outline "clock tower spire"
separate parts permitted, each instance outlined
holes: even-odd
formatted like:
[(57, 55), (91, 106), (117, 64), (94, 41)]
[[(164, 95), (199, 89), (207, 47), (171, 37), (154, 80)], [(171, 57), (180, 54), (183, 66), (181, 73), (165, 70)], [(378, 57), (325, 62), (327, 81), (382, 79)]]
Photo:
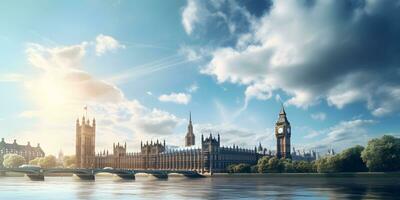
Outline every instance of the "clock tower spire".
[(291, 158), (290, 148), (291, 128), (290, 123), (287, 118), (285, 109), (282, 103), (280, 114), (279, 112), (279, 117), (276, 123), (275, 128), (275, 134), (277, 143), (276, 148), (277, 146), (276, 156), (279, 158)]

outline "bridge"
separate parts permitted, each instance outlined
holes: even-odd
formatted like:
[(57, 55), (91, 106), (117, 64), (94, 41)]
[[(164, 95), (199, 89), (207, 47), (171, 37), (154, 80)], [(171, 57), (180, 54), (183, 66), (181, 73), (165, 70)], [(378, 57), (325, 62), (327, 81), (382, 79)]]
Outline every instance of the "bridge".
[(136, 174), (148, 174), (160, 179), (167, 179), (169, 174), (180, 174), (187, 177), (194, 178), (199, 178), (204, 176), (196, 171), (184, 170), (163, 170), (141, 169), (137, 170), (123, 169), (101, 169), (97, 168), (91, 169), (82, 169), (76, 168), (72, 169), (68, 168), (51, 168), (47, 169), (41, 168), (0, 168), (0, 173), (4, 174), (8, 172), (20, 173), (24, 174), (32, 180), (44, 180), (45, 175), (55, 174), (60, 173), (69, 173), (74, 174), (81, 179), (86, 180), (95, 180), (96, 174), (102, 173), (106, 173), (113, 174), (123, 179), (127, 179), (134, 180)]

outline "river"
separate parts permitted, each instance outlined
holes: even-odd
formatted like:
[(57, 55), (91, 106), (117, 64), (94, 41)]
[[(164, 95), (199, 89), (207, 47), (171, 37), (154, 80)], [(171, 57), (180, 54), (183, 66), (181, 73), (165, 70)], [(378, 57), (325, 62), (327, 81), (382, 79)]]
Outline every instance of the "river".
[(229, 176), (224, 177), (202, 178), (195, 179), (180, 177), (173, 177), (163, 180), (150, 177), (137, 177), (136, 180), (127, 181), (108, 176), (98, 176), (95, 181), (84, 181), (71, 177), (46, 177), (46, 181), (31, 181), (24, 177), (0, 177), (0, 199), (20, 200), (18, 199), (41, 200), (53, 199), (60, 200), (88, 200), (111, 199), (217, 199), (391, 199), (400, 198), (400, 183), (399, 178), (343, 178), (321, 177), (300, 178), (288, 177), (282, 178), (278, 177), (270, 178), (263, 177)]

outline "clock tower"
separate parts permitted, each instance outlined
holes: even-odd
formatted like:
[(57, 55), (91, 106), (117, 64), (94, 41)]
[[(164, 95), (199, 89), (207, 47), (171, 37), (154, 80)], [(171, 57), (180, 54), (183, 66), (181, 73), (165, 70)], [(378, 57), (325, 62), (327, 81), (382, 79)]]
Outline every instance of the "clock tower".
[(275, 134), (277, 142), (277, 149), (276, 154), (277, 158), (291, 158), (290, 148), (291, 128), (290, 123), (287, 119), (285, 110), (282, 104), (281, 112), (280, 110), (278, 121), (276, 122), (275, 129)]

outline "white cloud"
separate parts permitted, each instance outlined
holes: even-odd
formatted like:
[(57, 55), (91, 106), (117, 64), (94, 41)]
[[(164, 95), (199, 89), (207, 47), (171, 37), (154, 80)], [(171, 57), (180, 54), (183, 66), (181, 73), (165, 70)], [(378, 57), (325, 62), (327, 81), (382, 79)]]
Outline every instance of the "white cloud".
[(309, 139), (314, 138), (320, 135), (321, 134), (317, 131), (313, 130), (311, 130), (308, 134), (304, 136), (304, 138)]
[(148, 94), (150, 96), (154, 95), (153, 94), (151, 91), (147, 91), (146, 94)]
[(315, 142), (308, 144), (308, 147), (323, 150), (325, 150), (329, 148), (333, 148), (337, 150), (341, 150), (345, 148), (348, 148), (355, 145), (365, 145), (369, 139), (373, 138), (367, 130), (367, 127), (377, 122), (373, 120), (356, 119), (348, 121), (343, 121), (331, 127), (316, 133), (312, 133), (307, 137), (310, 138), (320, 135), (322, 139), (317, 142)]
[(182, 23), (187, 34), (190, 35), (194, 29), (195, 24), (198, 22), (199, 22), (200, 18), (199, 14), (200, 10), (198, 2), (195, 0), (188, 0), (187, 3), (186, 7), (183, 9), (182, 16)]
[(194, 61), (198, 60), (202, 58), (203, 54), (207, 54), (202, 49), (198, 50), (195, 50), (194, 48), (187, 46), (181, 46), (179, 50), (178, 51), (181, 55), (185, 56), (188, 61)]
[[(248, 18), (251, 22), (250, 32), (244, 34), (236, 41), (236, 45), (232, 47), (225, 45), (213, 51), (211, 61), (202, 69), (202, 73), (215, 76), (219, 83), (228, 82), (246, 86), (246, 100), (253, 99), (268, 100), (275, 92), (282, 91), (290, 98), (285, 103), (304, 108), (318, 104), (321, 100), (325, 100), (330, 105), (340, 109), (353, 102), (364, 102), (368, 104), (367, 108), (376, 116), (386, 115), (398, 109), (395, 104), (400, 102), (396, 91), (400, 88), (399, 75), (394, 66), (398, 66), (397, 53), (391, 50), (400, 48), (395, 38), (376, 37), (375, 33), (386, 35), (398, 35), (400, 29), (387, 29), (393, 21), (393, 17), (398, 15), (398, 11), (388, 4), (380, 3), (374, 7), (370, 1), (366, 1), (364, 5), (347, 6), (337, 1), (330, 0), (326, 1), (316, 1), (311, 4), (305, 4), (300, 1), (274, 1), (271, 9), (258, 19)], [(380, 38), (374, 45), (374, 51), (368, 45), (371, 38)], [(378, 24), (383, 26), (380, 33), (373, 32)], [(386, 52), (390, 49), (390, 53), (376, 54), (381, 50)], [(378, 20), (375, 22), (368, 20), (372, 18)]]
[(81, 65), (81, 59), (85, 56), (86, 52), (87, 42), (83, 42), (77, 45), (65, 46), (50, 48), (45, 47), (39, 44), (33, 43), (29, 43), (27, 46), (26, 52), (29, 63), (33, 66), (44, 70), (63, 69), (79, 68)]
[(96, 37), (96, 45), (95, 47), (96, 51), (96, 55), (99, 56), (103, 55), (105, 52), (109, 51), (113, 51), (117, 49), (124, 48), (125, 48), (125, 46), (121, 44), (114, 38), (113, 37), (101, 34)]
[(171, 102), (179, 104), (185, 104), (185, 105), (189, 103), (191, 99), (191, 95), (190, 94), (182, 93), (173, 93), (169, 94), (164, 94), (158, 97), (159, 101), (166, 102)]
[(315, 113), (311, 114), (311, 118), (315, 120), (324, 121), (326, 118), (326, 114), (322, 112), (317, 112), (319, 113)]
[(123, 93), (115, 86), (110, 83), (97, 79), (86, 72), (77, 68), (81, 66), (82, 59), (86, 52), (86, 42), (79, 45), (64, 46), (52, 48), (45, 47), (41, 45), (32, 43), (28, 44), (27, 51), (28, 60), (32, 66), (39, 68), (41, 71), (39, 75), (33, 78), (25, 80), (24, 84), (30, 95), (38, 105), (45, 105), (46, 108), (54, 108), (82, 102), (94, 100), (104, 102), (118, 102), (124, 99)]

